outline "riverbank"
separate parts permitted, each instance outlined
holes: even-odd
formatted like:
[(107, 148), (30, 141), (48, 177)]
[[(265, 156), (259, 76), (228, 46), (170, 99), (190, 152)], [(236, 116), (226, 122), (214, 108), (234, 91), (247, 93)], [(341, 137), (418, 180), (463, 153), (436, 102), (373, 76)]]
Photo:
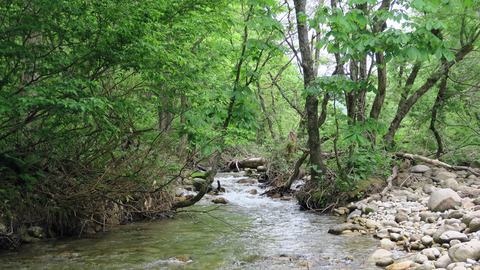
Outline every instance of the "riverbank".
[(417, 270), (438, 269), (456, 270), (473, 269), (480, 269), (480, 179), (468, 171), (449, 171), (445, 168), (424, 164), (411, 167), (401, 164), (399, 173), (396, 180), (399, 187), (392, 189), (383, 196), (379, 194), (373, 194), (363, 200), (335, 209), (336, 215), (346, 215), (346, 223), (331, 227), (329, 232), (335, 234), (349, 235), (356, 234), (371, 234), (379, 240), (380, 248), (371, 255), (370, 260), (375, 261), (376, 265), (390, 270), (413, 269)]

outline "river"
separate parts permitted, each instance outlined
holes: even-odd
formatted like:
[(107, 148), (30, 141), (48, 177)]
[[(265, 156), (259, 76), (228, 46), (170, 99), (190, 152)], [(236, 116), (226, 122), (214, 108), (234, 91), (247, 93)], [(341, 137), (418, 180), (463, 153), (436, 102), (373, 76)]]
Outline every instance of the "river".
[(25, 245), (17, 252), (0, 252), (0, 269), (205, 269), (380, 269), (367, 259), (379, 245), (379, 241), (369, 236), (340, 236), (328, 234), (328, 230), (332, 225), (342, 222), (342, 218), (329, 215), (300, 211), (295, 201), (291, 200), (274, 199), (250, 193), (251, 189), (257, 189), (259, 194), (263, 190), (256, 185), (236, 183), (239, 179), (247, 178), (239, 174), (218, 174), (216, 178), (226, 189), (226, 193), (218, 195), (228, 200), (230, 204), (219, 206), (211, 203), (212, 196), (207, 196), (196, 206), (169, 219), (130, 223), (103, 233), (98, 233), (89, 237), (47, 241)]

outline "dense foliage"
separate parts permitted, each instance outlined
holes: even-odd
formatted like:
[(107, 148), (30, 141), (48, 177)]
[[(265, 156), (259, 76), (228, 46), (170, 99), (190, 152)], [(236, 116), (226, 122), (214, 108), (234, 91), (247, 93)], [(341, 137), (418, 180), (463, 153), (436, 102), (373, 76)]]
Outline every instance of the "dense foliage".
[(270, 179), (288, 190), (294, 163), (313, 176), (299, 196), (300, 203), (307, 208), (324, 208), (333, 202), (361, 196), (371, 184), (381, 182), (393, 162), (391, 152), (403, 150), (456, 163), (469, 162), (479, 157), (480, 120), (478, 51), (480, 30), (478, 1), (388, 1), (362, 0), (321, 2), (264, 0), (220, 1), (207, 0), (129, 1), (0, 0), (0, 211), (0, 244), (5, 247), (22, 241), (21, 232), (27, 224), (43, 226), (51, 236), (81, 234), (110, 222), (163, 215), (173, 208), (175, 186), (199, 163), (208, 166), (210, 156), (246, 156), (259, 155), (268, 157)]

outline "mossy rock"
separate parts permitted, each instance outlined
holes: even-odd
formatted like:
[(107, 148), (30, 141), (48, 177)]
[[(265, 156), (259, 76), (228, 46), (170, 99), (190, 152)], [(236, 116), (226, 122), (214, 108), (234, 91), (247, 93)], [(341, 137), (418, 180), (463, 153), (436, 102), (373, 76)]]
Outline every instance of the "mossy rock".
[(208, 171), (204, 172), (196, 172), (191, 174), (191, 178), (197, 178), (206, 179), (211, 173), (211, 171)]
[[(197, 192), (201, 190), (204, 185), (206, 185), (206, 180), (198, 180), (193, 183), (193, 185), (194, 187)], [(210, 185), (210, 186), (207, 191), (208, 192), (212, 191), (213, 189), (213, 185)]]
[(368, 193), (373, 190), (380, 189), (382, 188), (385, 182), (385, 181), (380, 178), (373, 177), (369, 177), (369, 178), (361, 180), (356, 182), (357, 186), (355, 189), (347, 193), (349, 198), (357, 198), (362, 196), (363, 194)]

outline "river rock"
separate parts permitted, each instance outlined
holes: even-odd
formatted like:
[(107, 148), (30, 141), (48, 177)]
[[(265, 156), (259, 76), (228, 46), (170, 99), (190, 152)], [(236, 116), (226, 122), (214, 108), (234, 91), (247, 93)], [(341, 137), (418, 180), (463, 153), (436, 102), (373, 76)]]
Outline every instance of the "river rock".
[(348, 215), (347, 220), (351, 219), (355, 216), (360, 216), (362, 213), (362, 211), (358, 209), (352, 212)]
[(377, 231), (376, 236), (381, 239), (385, 238), (389, 238), (390, 237), (390, 233), (389, 233), (388, 229), (381, 229)]
[(387, 270), (404, 270), (410, 268), (413, 263), (412, 261), (408, 260), (404, 261), (396, 262), (395, 263), (390, 265), (385, 268)]
[(259, 192), (255, 189), (253, 189), (249, 191), (250, 194), (255, 195)]
[(441, 255), (440, 251), (436, 248), (429, 248), (421, 251), (421, 254), (423, 254), (427, 256), (429, 260), (434, 260)]
[(415, 166), (414, 166), (410, 168), (410, 172), (417, 173), (423, 173), (428, 171), (431, 170), (430, 167), (429, 167), (425, 165), (417, 165)]
[(381, 259), (380, 259), (375, 262), (376, 266), (383, 267), (385, 267), (392, 264), (393, 262), (394, 264), (394, 262), (393, 258), (383, 258)]
[(441, 243), (448, 243), (453, 240), (458, 240), (462, 242), (466, 242), (468, 239), (467, 235), (457, 231), (446, 231), (439, 236), (439, 239)]
[(400, 222), (406, 221), (410, 218), (409, 217), (406, 213), (400, 212), (402, 213), (398, 213), (395, 217), (395, 221), (398, 223), (402, 223)]
[(476, 240), (472, 240), (472, 241), (459, 244), (452, 247), (448, 250), (448, 254), (450, 258), (453, 262), (465, 262), (469, 258), (475, 260), (476, 260), (480, 259), (480, 241)]
[(480, 218), (473, 218), (468, 225), (468, 227), (471, 232), (475, 232), (480, 230)]
[(385, 249), (377, 249), (370, 257), (370, 259), (374, 261), (380, 261), (386, 258), (390, 258), (393, 259), (394, 255), (393, 253)]
[(28, 229), (27, 231), (30, 236), (37, 238), (44, 238), (45, 236), (45, 232), (44, 234), (43, 228), (42, 228), (38, 226), (33, 226), (29, 228)]
[(455, 191), (457, 191), (459, 187), (459, 185), (457, 181), (453, 178), (448, 178), (450, 179), (442, 180), (441, 183), (441, 187), (444, 188), (449, 188)]
[(427, 256), (423, 254), (420, 253), (416, 255), (415, 258), (415, 262), (421, 264), (422, 264), (427, 261), (429, 260)]
[(228, 204), (229, 202), (228, 200), (222, 197), (218, 197), (220, 198), (216, 198), (212, 200), (213, 203), (218, 204)]
[(398, 242), (404, 240), (403, 236), (401, 234), (397, 233), (390, 233), (390, 238), (393, 242), (394, 241)]
[(396, 246), (396, 244), (389, 239), (385, 238), (381, 240), (380, 243), (381, 248), (387, 250), (391, 250), (395, 248)]
[(434, 262), (430, 261), (426, 261), (425, 263), (413, 269), (418, 270), (432, 270), (437, 268), (434, 266)]
[(433, 238), (431, 236), (427, 235), (426, 235), (422, 237), (421, 240), (421, 241), (424, 246), (428, 246), (432, 245), (433, 241)]
[(237, 183), (242, 184), (255, 184), (255, 180), (248, 178), (244, 178), (246, 179), (241, 179), (237, 181)]
[(454, 178), (454, 180), (457, 176), (456, 174), (451, 172), (445, 171), (440, 171), (442, 172), (437, 173), (436, 178), (440, 179), (441, 180), (445, 180), (450, 178)]
[(474, 218), (480, 218), (480, 210), (476, 210), (478, 211), (468, 212), (463, 216), (462, 221), (462, 222), (468, 226)]
[(440, 189), (436, 191), (435, 191), (431, 194), (430, 198), (428, 201), (427, 205), (429, 209), (435, 212), (443, 212), (449, 209), (452, 209), (456, 207), (456, 206), (460, 206), (461, 204), (462, 199), (460, 197), (454, 190), (450, 189)]
[(348, 230), (355, 231), (353, 230), (359, 231), (363, 230), (363, 227), (357, 224), (349, 223), (345, 223), (341, 224), (335, 225), (330, 228), (328, 232), (329, 233), (337, 235), (341, 234), (343, 231)]
[(430, 211), (424, 211), (426, 212), (422, 212), (419, 214), (421, 221), (427, 221), (427, 219), (431, 217), (432, 217), (435, 221), (437, 217), (436, 214)]
[(434, 264), (436, 268), (446, 268), (449, 264), (453, 263), (452, 262), (448, 254), (444, 254), (446, 255), (443, 255), (436, 260)]

